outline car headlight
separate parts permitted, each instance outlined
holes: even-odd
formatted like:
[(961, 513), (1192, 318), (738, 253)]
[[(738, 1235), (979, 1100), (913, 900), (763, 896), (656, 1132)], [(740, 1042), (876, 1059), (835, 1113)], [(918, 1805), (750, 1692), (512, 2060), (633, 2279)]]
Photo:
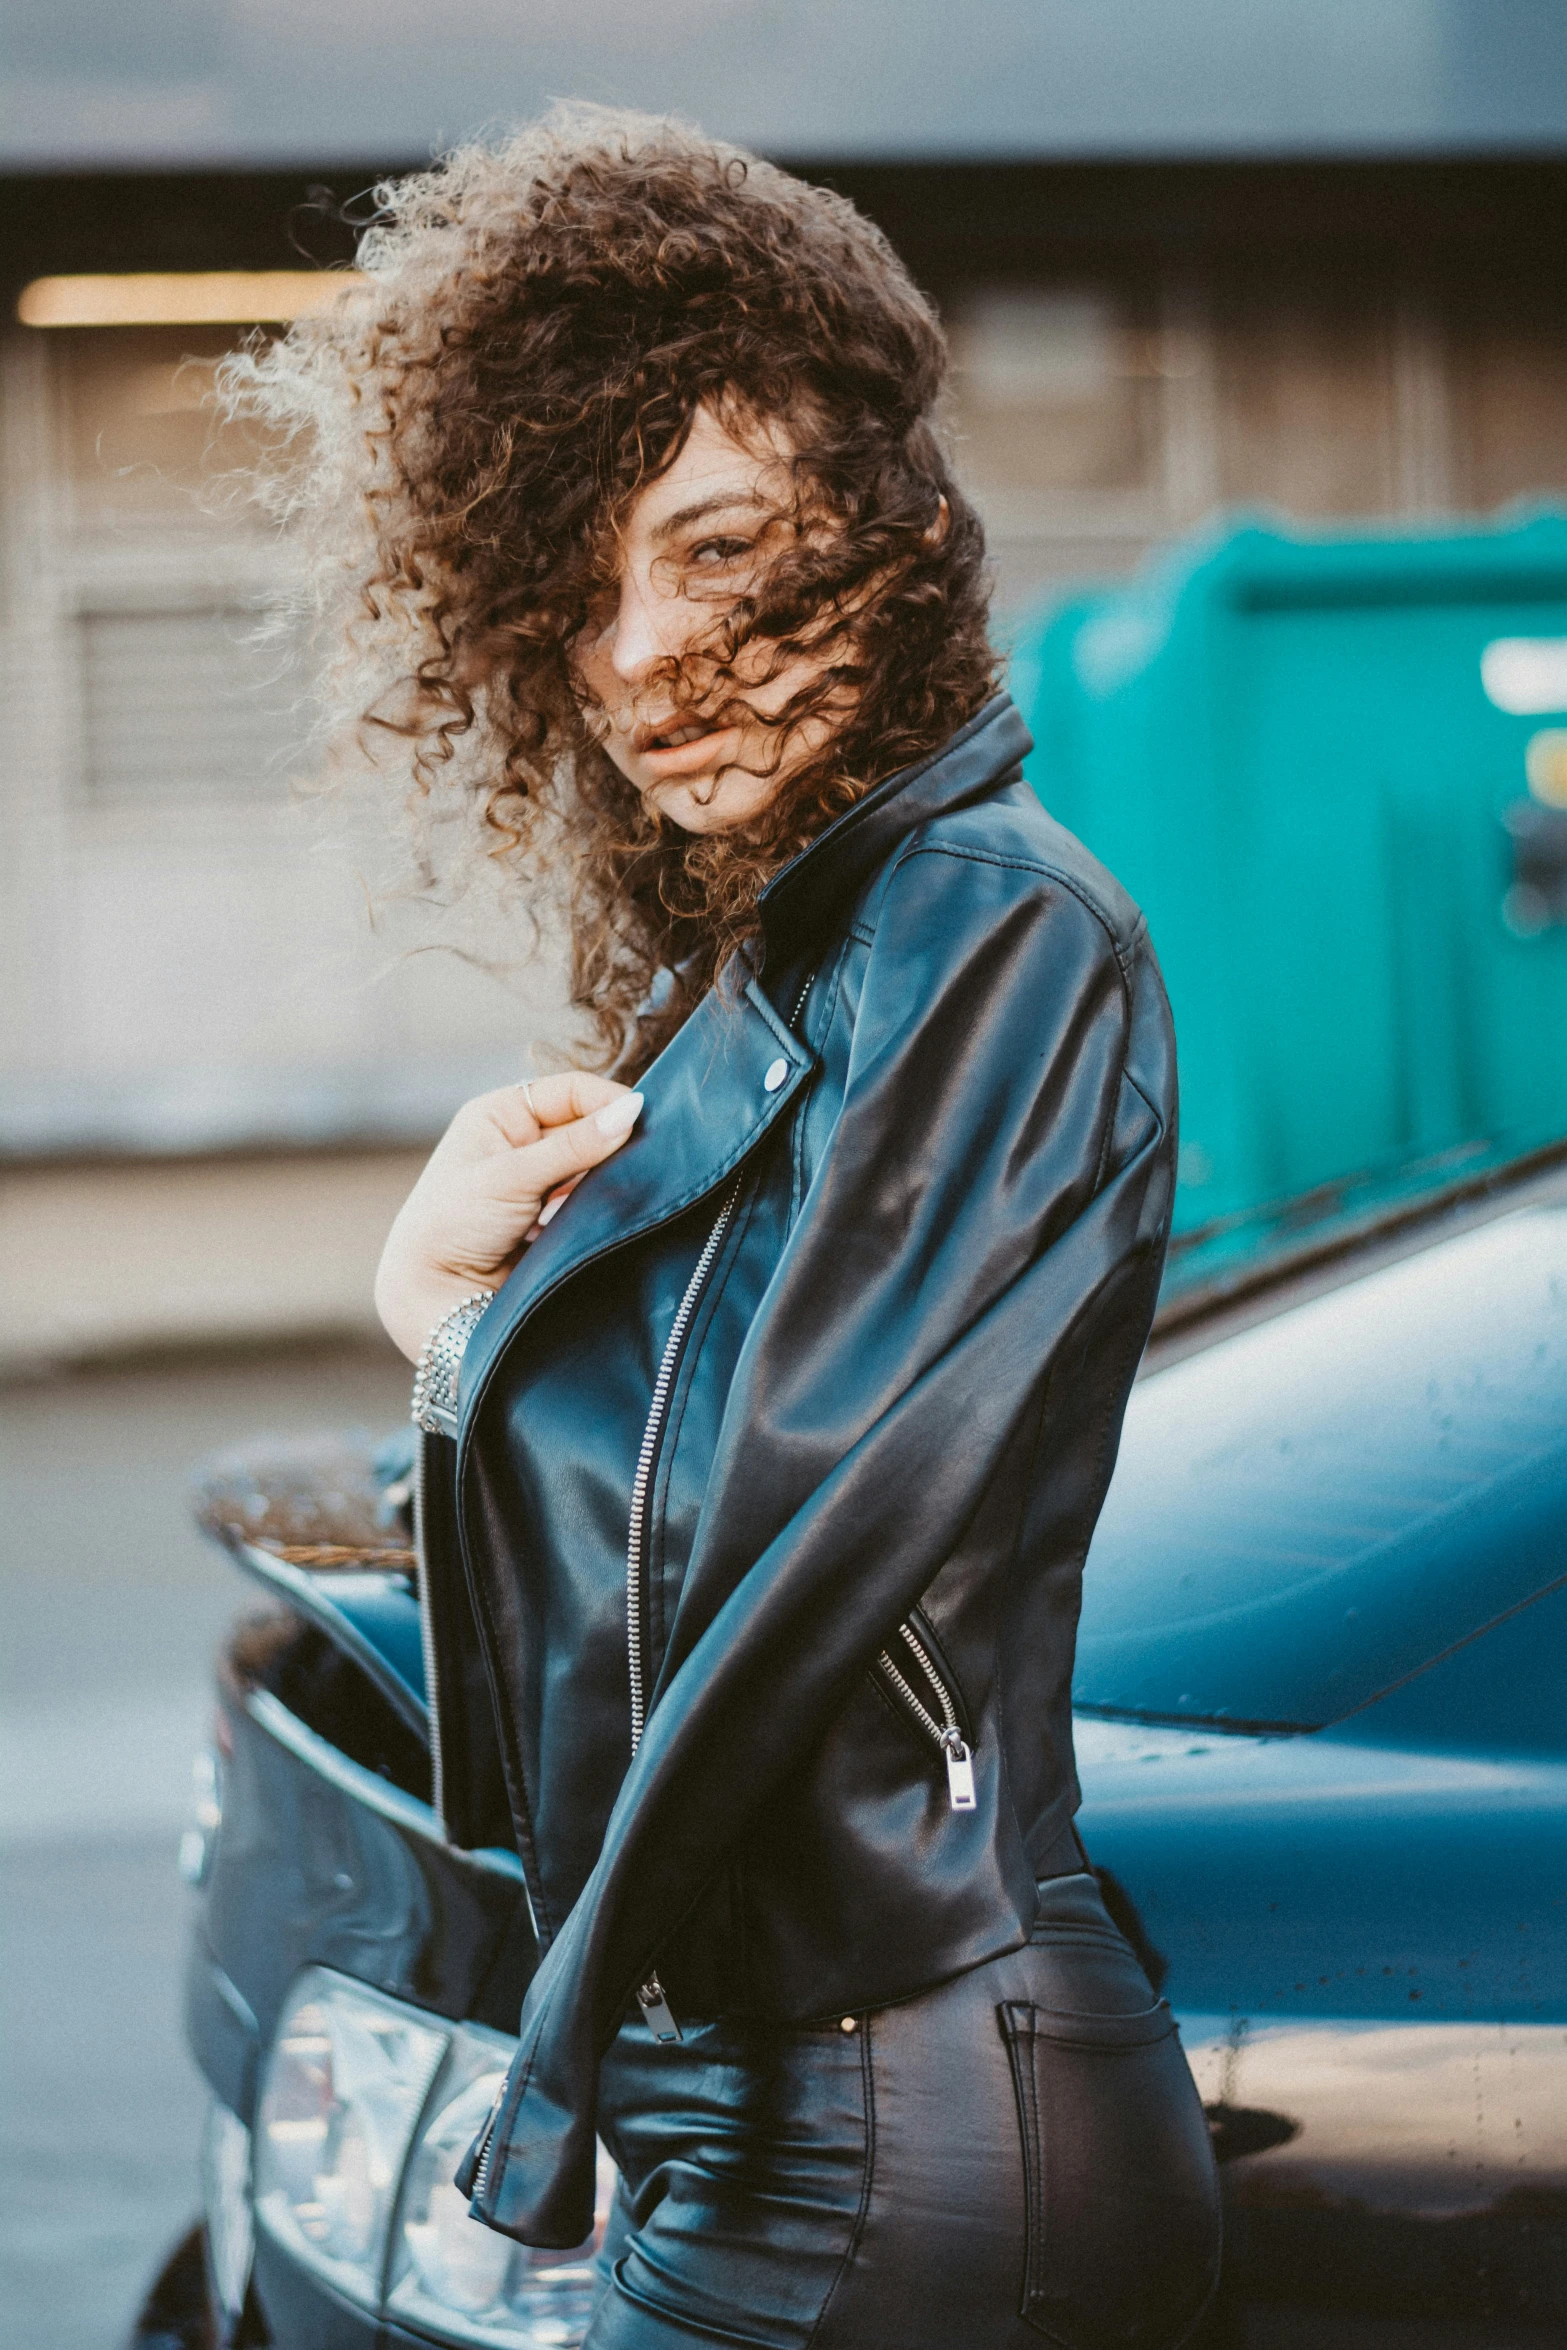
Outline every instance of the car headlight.
[(324, 1969), (312, 1968), (300, 1976), (289, 1997), (272, 2043), (258, 2111), (253, 2154), (256, 2220), (298, 2260), (351, 2300), (378, 2309), (388, 2233), (404, 2159), (429, 2088), (452, 2035), (438, 2020)]
[(500, 2350), (568, 2350), (584, 2338), (597, 2288), (592, 2261), (605, 2224), (616, 2174), (601, 2150), (595, 2233), (571, 2252), (525, 2248), (473, 2219), (452, 2179), (462, 2156), (489, 2114), (516, 2042), (499, 2035), (464, 2026), (458, 2030), (407, 2172), (392, 2251), (387, 2314), (420, 2322), (445, 2340), (493, 2346)]

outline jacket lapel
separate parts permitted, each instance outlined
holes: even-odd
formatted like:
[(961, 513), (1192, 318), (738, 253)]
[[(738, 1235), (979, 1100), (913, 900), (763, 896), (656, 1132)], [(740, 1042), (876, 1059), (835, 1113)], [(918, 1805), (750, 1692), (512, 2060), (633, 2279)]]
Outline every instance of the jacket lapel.
[(500, 1356), (535, 1307), (586, 1262), (670, 1220), (719, 1187), (789, 1107), (816, 1063), (808, 1048), (787, 1029), (753, 979), (738, 999), (715, 990), (706, 996), (640, 1081), (646, 1105), (631, 1138), (614, 1156), (593, 1170), (523, 1257), (481, 1319), (465, 1351), (459, 1382), (459, 1449), (465, 1450), (479, 1401)]
[(870, 878), (908, 834), (933, 817), (990, 794), (1015, 775), (1034, 743), (1011, 697), (998, 692), (942, 748), (927, 759), (893, 774), (867, 793), (795, 857), (763, 890), (757, 906), (765, 948), (764, 977), (770, 982), (812, 956), (818, 941), (839, 928)]

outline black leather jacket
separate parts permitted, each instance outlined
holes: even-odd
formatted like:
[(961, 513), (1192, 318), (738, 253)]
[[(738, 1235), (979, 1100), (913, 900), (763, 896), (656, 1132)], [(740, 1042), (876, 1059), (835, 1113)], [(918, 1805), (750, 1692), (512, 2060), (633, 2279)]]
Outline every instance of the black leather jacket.
[(517, 1838), (544, 1956), (528, 1994), (508, 2090), (461, 2174), (479, 2217), (534, 2244), (574, 2244), (591, 2224), (596, 2064), (640, 1986), (656, 1975), (676, 2016), (746, 2013), (793, 2021), (898, 2001), (1027, 1939), (1038, 1867), (1077, 1807), (1069, 1696), (1081, 1573), (1156, 1297), (1174, 1182), (1175, 1076), (1168, 1006), (1140, 916), (1116, 883), (1043, 810), (1019, 775), (1028, 733), (1003, 695), (929, 761), (888, 779), (831, 826), (766, 889), (760, 977), (706, 999), (647, 1074), (641, 1125), (528, 1251), (475, 1332), (462, 1371), (458, 1440), (427, 1459), (424, 1536), (440, 1715), (441, 1805), (459, 1842)]

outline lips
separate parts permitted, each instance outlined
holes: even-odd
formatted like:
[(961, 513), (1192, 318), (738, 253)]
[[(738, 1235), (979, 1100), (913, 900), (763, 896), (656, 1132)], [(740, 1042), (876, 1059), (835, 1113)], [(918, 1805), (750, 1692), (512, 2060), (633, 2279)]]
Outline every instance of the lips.
[(646, 720), (628, 729), (631, 748), (639, 756), (655, 750), (660, 751), (682, 747), (706, 734), (717, 731), (710, 722), (694, 715), (686, 715), (676, 711), (656, 721)]
[(696, 723), (684, 722), (662, 728), (646, 727), (637, 730), (632, 743), (639, 764), (655, 782), (700, 773), (733, 762), (739, 748), (740, 730), (735, 725), (711, 730)]

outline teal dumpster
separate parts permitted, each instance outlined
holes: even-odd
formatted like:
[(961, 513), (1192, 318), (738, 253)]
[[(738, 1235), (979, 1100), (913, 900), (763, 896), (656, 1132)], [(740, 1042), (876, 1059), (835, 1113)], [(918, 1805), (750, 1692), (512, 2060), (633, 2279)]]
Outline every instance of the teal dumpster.
[(1045, 805), (1104, 859), (1144, 906), (1172, 996), (1180, 1051), (1183, 1139), (1176, 1228), (1183, 1231), (1390, 1165), (1509, 1135), (1533, 1142), (1567, 1125), (1567, 516), (1557, 512), (1438, 536), (1301, 536), (1247, 523), (1174, 550), (1130, 584), (1070, 602), (1021, 632), (1012, 657), (1011, 686), (1037, 741), (1027, 772)]

